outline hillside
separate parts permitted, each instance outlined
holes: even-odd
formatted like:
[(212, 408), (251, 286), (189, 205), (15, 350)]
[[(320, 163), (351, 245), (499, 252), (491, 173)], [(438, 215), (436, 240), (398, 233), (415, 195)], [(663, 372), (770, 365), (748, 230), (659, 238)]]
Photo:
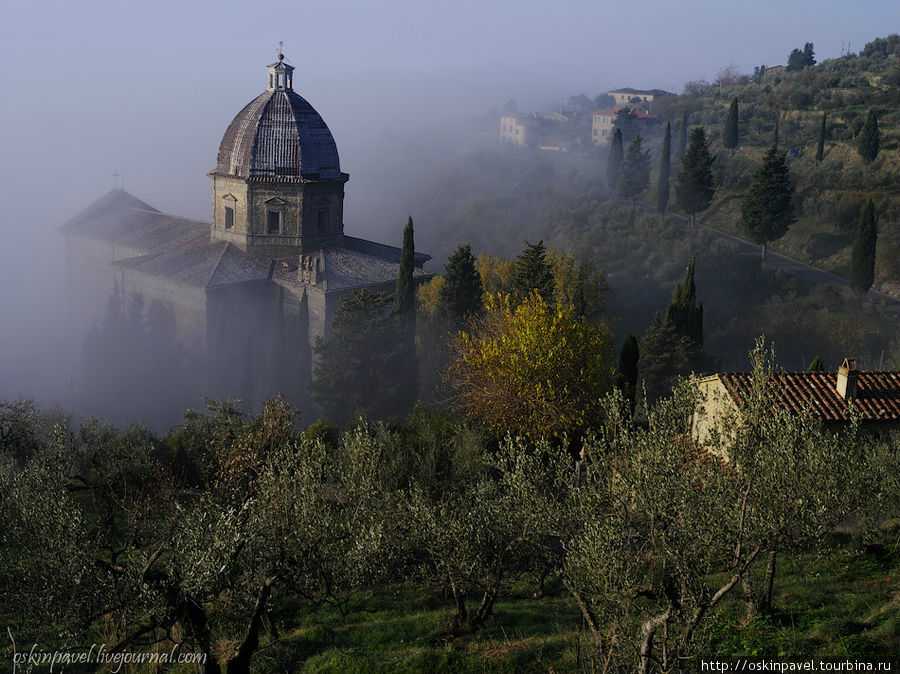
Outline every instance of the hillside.
[[(701, 223), (740, 235), (739, 203), (766, 148), (772, 143), (776, 120), (779, 124), (779, 147), (785, 151), (796, 188), (795, 209), (798, 219), (786, 236), (772, 245), (773, 249), (846, 277), (849, 273), (850, 248), (861, 206), (869, 197), (875, 200), (879, 229), (875, 287), (900, 297), (900, 159), (900, 35), (870, 41), (859, 54), (852, 54), (794, 72), (784, 71), (772, 77), (739, 77), (724, 70), (717, 83), (692, 83), (682, 95), (660, 100), (653, 113), (677, 125), (686, 110), (689, 126), (704, 125), (717, 158), (714, 168), (718, 187), (713, 205), (701, 218)], [(880, 134), (880, 151), (873, 162), (865, 163), (857, 151), (858, 136), (870, 108), (876, 112)], [(722, 131), (728, 107), (736, 97), (739, 107), (739, 145), (732, 153), (722, 146)], [(815, 160), (822, 115), (826, 115), (826, 139), (822, 161)]]

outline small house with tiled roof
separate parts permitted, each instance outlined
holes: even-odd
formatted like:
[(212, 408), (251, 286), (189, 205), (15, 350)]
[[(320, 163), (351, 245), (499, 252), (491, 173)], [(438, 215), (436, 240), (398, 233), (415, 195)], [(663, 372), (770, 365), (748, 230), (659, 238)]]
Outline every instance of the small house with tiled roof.
[[(124, 311), (138, 297), (140, 305), (162, 304), (174, 323), (173, 332), (181, 347), (197, 355), (207, 374), (207, 395), (258, 399), (273, 392), (265, 377), (280, 368), (271, 362), (273, 350), (285, 354), (292, 361), (307, 359), (316, 336), (326, 336), (338, 301), (357, 289), (392, 292), (400, 267), (400, 248), (345, 235), (343, 217), (344, 190), (350, 175), (342, 172), (336, 143), (321, 115), (293, 89), (294, 69), (279, 51), (277, 61), (267, 67), (267, 89), (244, 107), (229, 125), (220, 144), (215, 168), (209, 172), (212, 190), (212, 219), (208, 223), (163, 213), (121, 189), (113, 190), (63, 225), (69, 264), (69, 287), (73, 296), (97, 298), (91, 311), (81, 312), (83, 323), (97, 323), (109, 298), (119, 298)], [(414, 253), (414, 280), (419, 283), (433, 276), (422, 268), (430, 255)], [(292, 334), (304, 333), (302, 339), (285, 346), (275, 344), (285, 324), (293, 326)], [(240, 390), (250, 378), (255, 382), (253, 391)], [(83, 333), (87, 324), (72, 327)]]
[[(836, 372), (776, 372), (771, 374), (770, 385), (771, 405), (795, 414), (805, 414), (821, 421), (827, 426), (837, 427), (848, 423), (854, 414), (865, 429), (875, 432), (883, 432), (900, 428), (900, 371), (859, 371), (854, 358), (846, 358)], [(700, 397), (699, 405), (693, 421), (693, 437), (701, 444), (709, 440), (714, 431), (722, 432), (725, 419), (731, 418), (742, 409), (753, 392), (752, 374), (744, 372), (726, 372), (711, 375), (697, 380)]]

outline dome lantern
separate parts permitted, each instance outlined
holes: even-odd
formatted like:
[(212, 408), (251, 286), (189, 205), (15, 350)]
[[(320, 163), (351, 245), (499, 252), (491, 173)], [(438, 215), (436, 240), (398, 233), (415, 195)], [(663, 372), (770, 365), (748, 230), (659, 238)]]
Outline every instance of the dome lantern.
[(292, 82), (294, 67), (286, 63), (280, 47), (277, 51), (277, 61), (267, 66), (268, 76), (268, 84), (267, 91), (288, 91), (292, 90)]

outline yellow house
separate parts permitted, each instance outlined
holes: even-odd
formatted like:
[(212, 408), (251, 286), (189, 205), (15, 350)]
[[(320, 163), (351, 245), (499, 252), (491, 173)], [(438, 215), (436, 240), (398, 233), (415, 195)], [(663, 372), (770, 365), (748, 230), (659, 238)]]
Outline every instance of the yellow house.
[[(605, 145), (609, 143), (613, 134), (615, 124), (620, 108), (612, 108), (594, 112), (592, 118), (592, 123), (591, 140), (593, 145)], [(655, 124), (658, 120), (654, 116), (632, 109), (631, 112), (631, 117), (639, 123), (648, 125)]]
[(671, 95), (670, 93), (659, 89), (645, 90), (641, 90), (630, 88), (623, 88), (610, 91), (608, 93), (614, 100), (616, 107), (620, 108), (627, 105), (644, 104), (649, 104), (654, 100), (667, 95)]

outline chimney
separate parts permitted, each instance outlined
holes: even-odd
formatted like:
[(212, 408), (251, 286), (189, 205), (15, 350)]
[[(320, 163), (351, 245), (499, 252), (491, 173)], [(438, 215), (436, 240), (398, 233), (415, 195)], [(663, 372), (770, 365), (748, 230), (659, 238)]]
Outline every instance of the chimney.
[(855, 358), (845, 358), (838, 370), (836, 389), (838, 394), (847, 402), (851, 402), (856, 399), (858, 376), (858, 371)]

